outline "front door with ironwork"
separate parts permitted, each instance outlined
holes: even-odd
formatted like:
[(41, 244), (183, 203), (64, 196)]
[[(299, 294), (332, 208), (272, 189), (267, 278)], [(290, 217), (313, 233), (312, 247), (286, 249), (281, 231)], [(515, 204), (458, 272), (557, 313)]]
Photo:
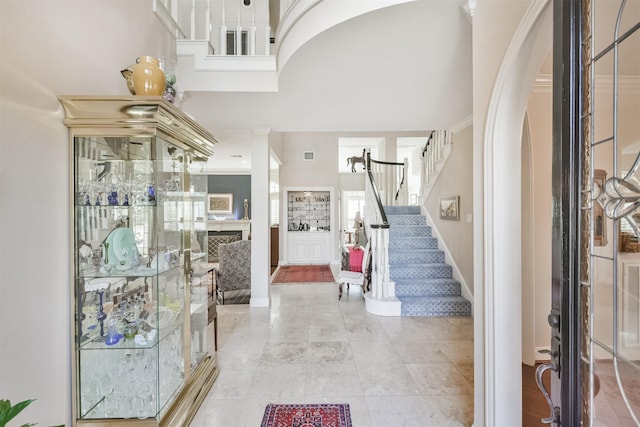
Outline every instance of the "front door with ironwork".
[(553, 232), (552, 311), (548, 318), (552, 329), (551, 362), (538, 370), (539, 377), (547, 370), (555, 371), (550, 399), (550, 413), (544, 423), (566, 426), (640, 426), (640, 0), (554, 0), (554, 77)]

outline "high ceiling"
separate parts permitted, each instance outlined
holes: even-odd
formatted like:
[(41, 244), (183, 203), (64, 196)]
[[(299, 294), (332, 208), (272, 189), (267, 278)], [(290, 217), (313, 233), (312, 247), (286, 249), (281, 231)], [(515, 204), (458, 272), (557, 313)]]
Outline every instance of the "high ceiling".
[[(420, 0), (375, 11), (344, 22), (315, 37), (298, 50), (280, 72), (278, 93), (252, 93), (190, 92), (183, 103), (184, 110), (195, 117), (197, 121), (214, 132), (221, 139), (209, 167), (249, 169), (247, 144), (243, 144), (251, 130), (268, 128), (274, 131), (312, 132), (316, 131), (349, 132), (418, 131), (432, 129), (447, 129), (469, 117), (472, 112), (472, 71), (471, 24), (461, 6), (463, 2)], [(241, 154), (245, 163), (241, 164), (239, 159), (229, 154)]]

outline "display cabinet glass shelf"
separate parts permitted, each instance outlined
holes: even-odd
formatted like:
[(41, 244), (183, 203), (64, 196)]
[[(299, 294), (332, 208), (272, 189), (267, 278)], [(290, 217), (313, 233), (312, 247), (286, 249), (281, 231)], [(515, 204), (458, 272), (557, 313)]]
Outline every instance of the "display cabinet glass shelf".
[(74, 425), (116, 426), (120, 425), (171, 426), (188, 424), (218, 374), (214, 347), (215, 331), (208, 321), (207, 251), (206, 176), (193, 173), (212, 153), (215, 137), (161, 97), (97, 97), (63, 96), (60, 100), (65, 110), (65, 123), (70, 129), (72, 164), (71, 252), (73, 283), (73, 379)]
[(330, 191), (287, 191), (288, 231), (330, 231)]
[(334, 244), (332, 213), (334, 209), (333, 202), (333, 187), (328, 187), (284, 187), (282, 194), (282, 202), (287, 208), (287, 226), (284, 231), (282, 264), (323, 264), (333, 262), (335, 257)]

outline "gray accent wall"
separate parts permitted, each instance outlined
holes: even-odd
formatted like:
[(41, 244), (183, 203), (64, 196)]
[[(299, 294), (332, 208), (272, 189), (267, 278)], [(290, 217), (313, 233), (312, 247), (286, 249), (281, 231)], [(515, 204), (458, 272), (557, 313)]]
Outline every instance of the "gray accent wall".
[(251, 199), (251, 175), (208, 175), (208, 193), (222, 193), (224, 194), (229, 193), (233, 194), (233, 214), (226, 215), (228, 219), (242, 219), (244, 215), (244, 199), (247, 199), (249, 203), (249, 218), (251, 218), (251, 210), (252, 206)]

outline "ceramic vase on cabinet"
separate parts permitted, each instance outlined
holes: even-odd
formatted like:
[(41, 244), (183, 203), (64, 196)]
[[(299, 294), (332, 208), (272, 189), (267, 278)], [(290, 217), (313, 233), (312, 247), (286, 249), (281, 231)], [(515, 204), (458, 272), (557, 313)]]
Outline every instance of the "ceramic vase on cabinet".
[(158, 59), (151, 56), (140, 56), (133, 67), (133, 81), (136, 95), (149, 96), (158, 96), (162, 95), (165, 89), (165, 76), (163, 70), (160, 68)]

